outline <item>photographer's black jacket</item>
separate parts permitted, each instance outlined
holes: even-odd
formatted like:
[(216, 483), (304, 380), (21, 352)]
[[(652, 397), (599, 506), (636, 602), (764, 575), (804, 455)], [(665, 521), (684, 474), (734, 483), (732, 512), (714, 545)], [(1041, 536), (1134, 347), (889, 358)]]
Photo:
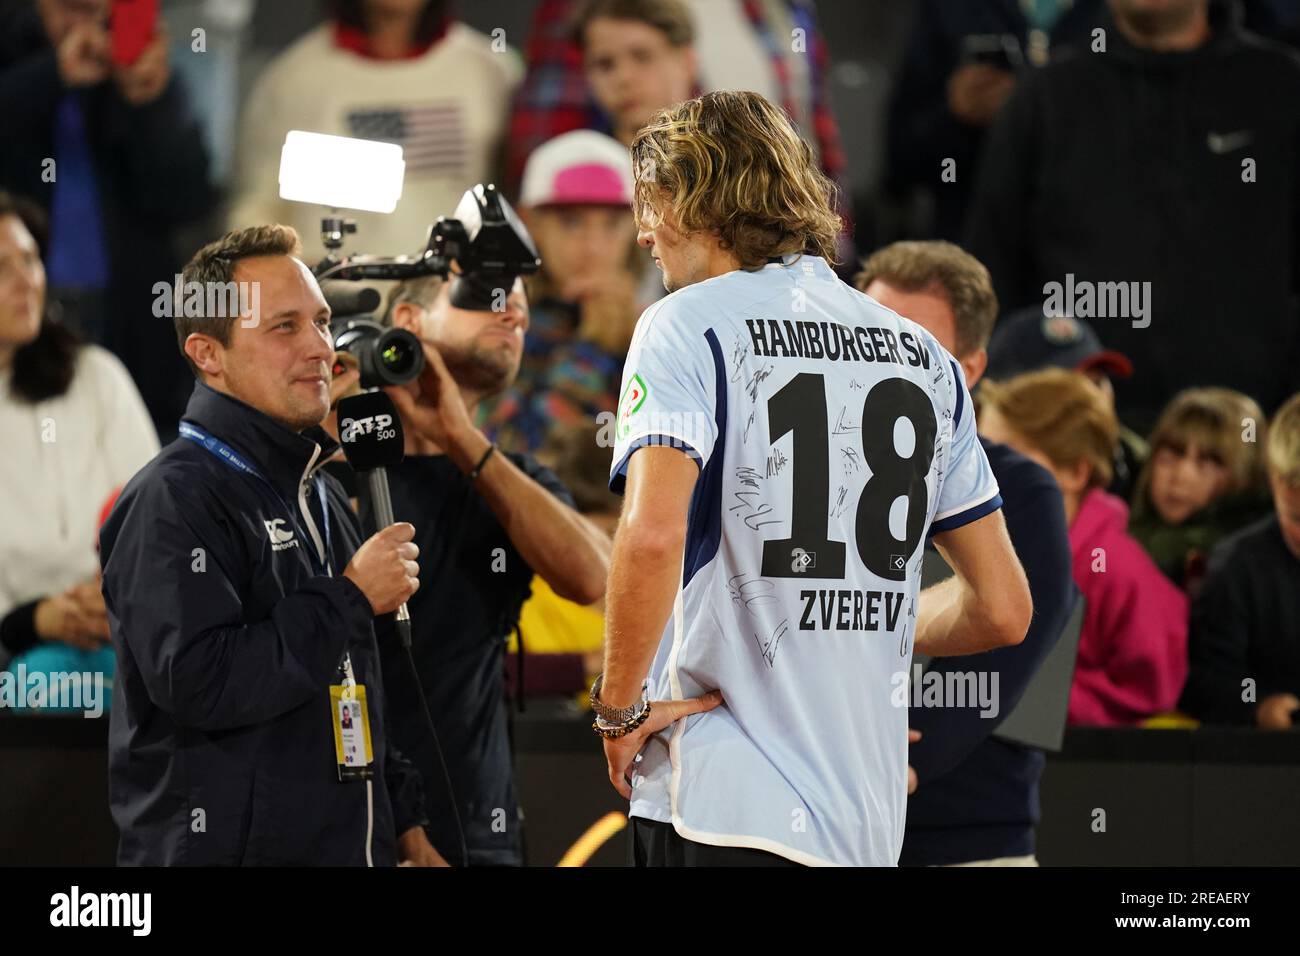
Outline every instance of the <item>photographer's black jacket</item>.
[[(408, 603), (413, 627), (410, 659), (396, 642), (382, 642), (381, 656), (388, 689), (391, 738), (420, 772), (430, 821), (428, 835), (435, 848), (454, 866), (462, 863), (458, 815), (463, 829), (468, 863), (472, 866), (518, 866), (524, 864), (521, 819), (517, 805), (504, 679), (505, 644), (517, 625), (535, 573), (470, 479), (445, 454), (409, 456), (387, 470), (394, 518), (414, 524), (421, 565), (421, 587)], [(526, 453), (502, 452), (522, 471), (569, 508), (575, 507), (572, 496), (554, 473)], [(375, 525), (363, 479), (344, 463), (330, 463), (330, 471), (361, 497), (361, 522), (367, 530)], [(422, 698), (427, 701), (438, 743), (428, 729)]]
[[(424, 821), (419, 777), (388, 743), (375, 620), (366, 597), (341, 572), (361, 543), (360, 527), (338, 482), (325, 476), (329, 514), (322, 516), (311, 476), (338, 445), (318, 428), (297, 435), (244, 403), (197, 383), (184, 419), (223, 441), (268, 479), (243, 474), (198, 443), (178, 437), (128, 483), (100, 533), (103, 586), (117, 659), (110, 729), (110, 804), (121, 833), (118, 861), (125, 864), (394, 864), (396, 834)], [(349, 653), (357, 682), (366, 685), (376, 772), (373, 784), (338, 781), (328, 686), (339, 682), (343, 654)], [(316, 572), (308, 558), (328, 521), (332, 577)]]

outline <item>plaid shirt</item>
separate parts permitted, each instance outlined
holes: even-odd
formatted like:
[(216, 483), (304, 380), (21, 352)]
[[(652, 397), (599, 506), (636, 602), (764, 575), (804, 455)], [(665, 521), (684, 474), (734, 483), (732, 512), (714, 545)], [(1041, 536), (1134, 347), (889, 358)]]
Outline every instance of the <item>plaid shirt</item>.
[[(613, 128), (589, 92), (583, 69), (581, 50), (571, 40), (572, 20), (577, 8), (577, 0), (539, 0), (526, 48), (527, 74), (516, 96), (510, 121), (507, 164), (508, 194), (516, 195), (526, 160), (533, 150), (555, 136), (576, 129), (594, 129), (608, 134)], [(838, 183), (845, 165), (836, 122), (831, 112), (825, 86), (829, 59), (825, 43), (816, 23), (812, 0), (788, 0), (793, 24), (804, 29), (808, 41), (813, 129), (809, 131), (817, 144), (824, 172)], [(768, 51), (781, 95), (781, 105), (793, 115), (789, 72), (780, 41), (774, 36), (757, 0), (742, 0), (744, 12)]]
[(596, 423), (601, 412), (615, 413), (625, 356), (608, 353), (594, 343), (576, 337), (580, 311), (574, 305), (547, 298), (532, 306), (520, 369), (509, 390), (483, 401), (477, 411), (477, 425), (506, 451), (534, 452), (544, 444), (549, 433), (557, 427)]

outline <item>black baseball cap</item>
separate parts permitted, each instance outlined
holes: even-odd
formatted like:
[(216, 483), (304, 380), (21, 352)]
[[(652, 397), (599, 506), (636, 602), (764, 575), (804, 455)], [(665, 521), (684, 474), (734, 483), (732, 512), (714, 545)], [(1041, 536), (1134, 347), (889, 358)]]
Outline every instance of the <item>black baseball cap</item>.
[(1003, 379), (1047, 367), (1060, 367), (1085, 372), (1098, 367), (1119, 378), (1130, 378), (1134, 368), (1128, 357), (1117, 351), (1105, 349), (1094, 328), (1086, 322), (1066, 315), (1045, 316), (1041, 307), (1036, 306), (1013, 312), (997, 323), (988, 348), (989, 361), (986, 375), (993, 379)]

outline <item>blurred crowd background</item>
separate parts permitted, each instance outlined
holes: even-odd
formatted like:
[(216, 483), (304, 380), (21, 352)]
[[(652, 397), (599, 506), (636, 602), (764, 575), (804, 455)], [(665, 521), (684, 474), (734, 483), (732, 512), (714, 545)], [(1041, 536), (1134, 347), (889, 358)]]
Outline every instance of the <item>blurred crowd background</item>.
[[(167, 31), (129, 68), (103, 64), (105, 0), (2, 0), (0, 11), (0, 430), (7, 452), (0, 461), (0, 643), (10, 668), (113, 669), (96, 577), (95, 529), (114, 492), (174, 434), (193, 381), (156, 297), (196, 248), (230, 228), (275, 221), (297, 228), (309, 263), (321, 257), (319, 208), (279, 200), (277, 174), (285, 132), (301, 129), (401, 143), (407, 164), (403, 197), (393, 215), (360, 214), (350, 251), (416, 253), (430, 224), (477, 182), (497, 182), (525, 217), (545, 263), (527, 285), (529, 321), (523, 365), (512, 387), (481, 408), (482, 426), (507, 449), (534, 453), (560, 476), (582, 511), (613, 527), (619, 505), (605, 488), (610, 448), (599, 437), (616, 405), (623, 358), (639, 313), (664, 292), (634, 233), (626, 147), (654, 110), (710, 89), (753, 88), (785, 107), (841, 192), (843, 277), (937, 298), (948, 346), (976, 380), (982, 433), (1043, 465), (1063, 493), (1075, 581), (1087, 604), (1069, 720), (1104, 725), (1208, 721), (1278, 729), (1294, 726), (1300, 695), (1300, 411), (1300, 385), (1300, 5), (1288, 0), (517, 0), (176, 1), (161, 5)], [(599, 663), (601, 606), (569, 606), (538, 580), (519, 627), (528, 636), (529, 668), (507, 682), (512, 695), (576, 695)], [(437, 286), (398, 290), (388, 304), (431, 304)]]

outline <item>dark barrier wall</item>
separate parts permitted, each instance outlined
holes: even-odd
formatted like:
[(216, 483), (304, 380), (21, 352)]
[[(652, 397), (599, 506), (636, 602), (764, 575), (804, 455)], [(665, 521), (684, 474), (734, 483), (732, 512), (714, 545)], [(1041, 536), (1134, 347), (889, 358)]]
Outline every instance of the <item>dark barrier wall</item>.
[[(1068, 731), (1063, 753), (1050, 756), (1042, 786), (1043, 821), (1039, 831), (1039, 860), (1045, 865), (1131, 866), (1148, 865), (1297, 865), (1300, 861), (1300, 734), (1222, 730), (1075, 730)], [(0, 865), (100, 865), (113, 863), (117, 835), (108, 812), (105, 777), (107, 721), (67, 717), (3, 716), (0, 725)], [(626, 808), (609, 784), (602, 752), (586, 721), (522, 719), (516, 723), (517, 762), (529, 860), (533, 865), (553, 865), (585, 830), (608, 812)], [(603, 845), (590, 863), (621, 866), (626, 858), (622, 833)]]
[[(1171, 866), (1300, 865), (1300, 732), (1267, 732), (1205, 728), (1193, 731), (1164, 730), (1069, 729), (1062, 754), (1049, 757), (1041, 788), (1043, 822), (1039, 830), (1039, 859), (1044, 865)], [(1098, 809), (1105, 812), (1105, 832), (1093, 831)]]

